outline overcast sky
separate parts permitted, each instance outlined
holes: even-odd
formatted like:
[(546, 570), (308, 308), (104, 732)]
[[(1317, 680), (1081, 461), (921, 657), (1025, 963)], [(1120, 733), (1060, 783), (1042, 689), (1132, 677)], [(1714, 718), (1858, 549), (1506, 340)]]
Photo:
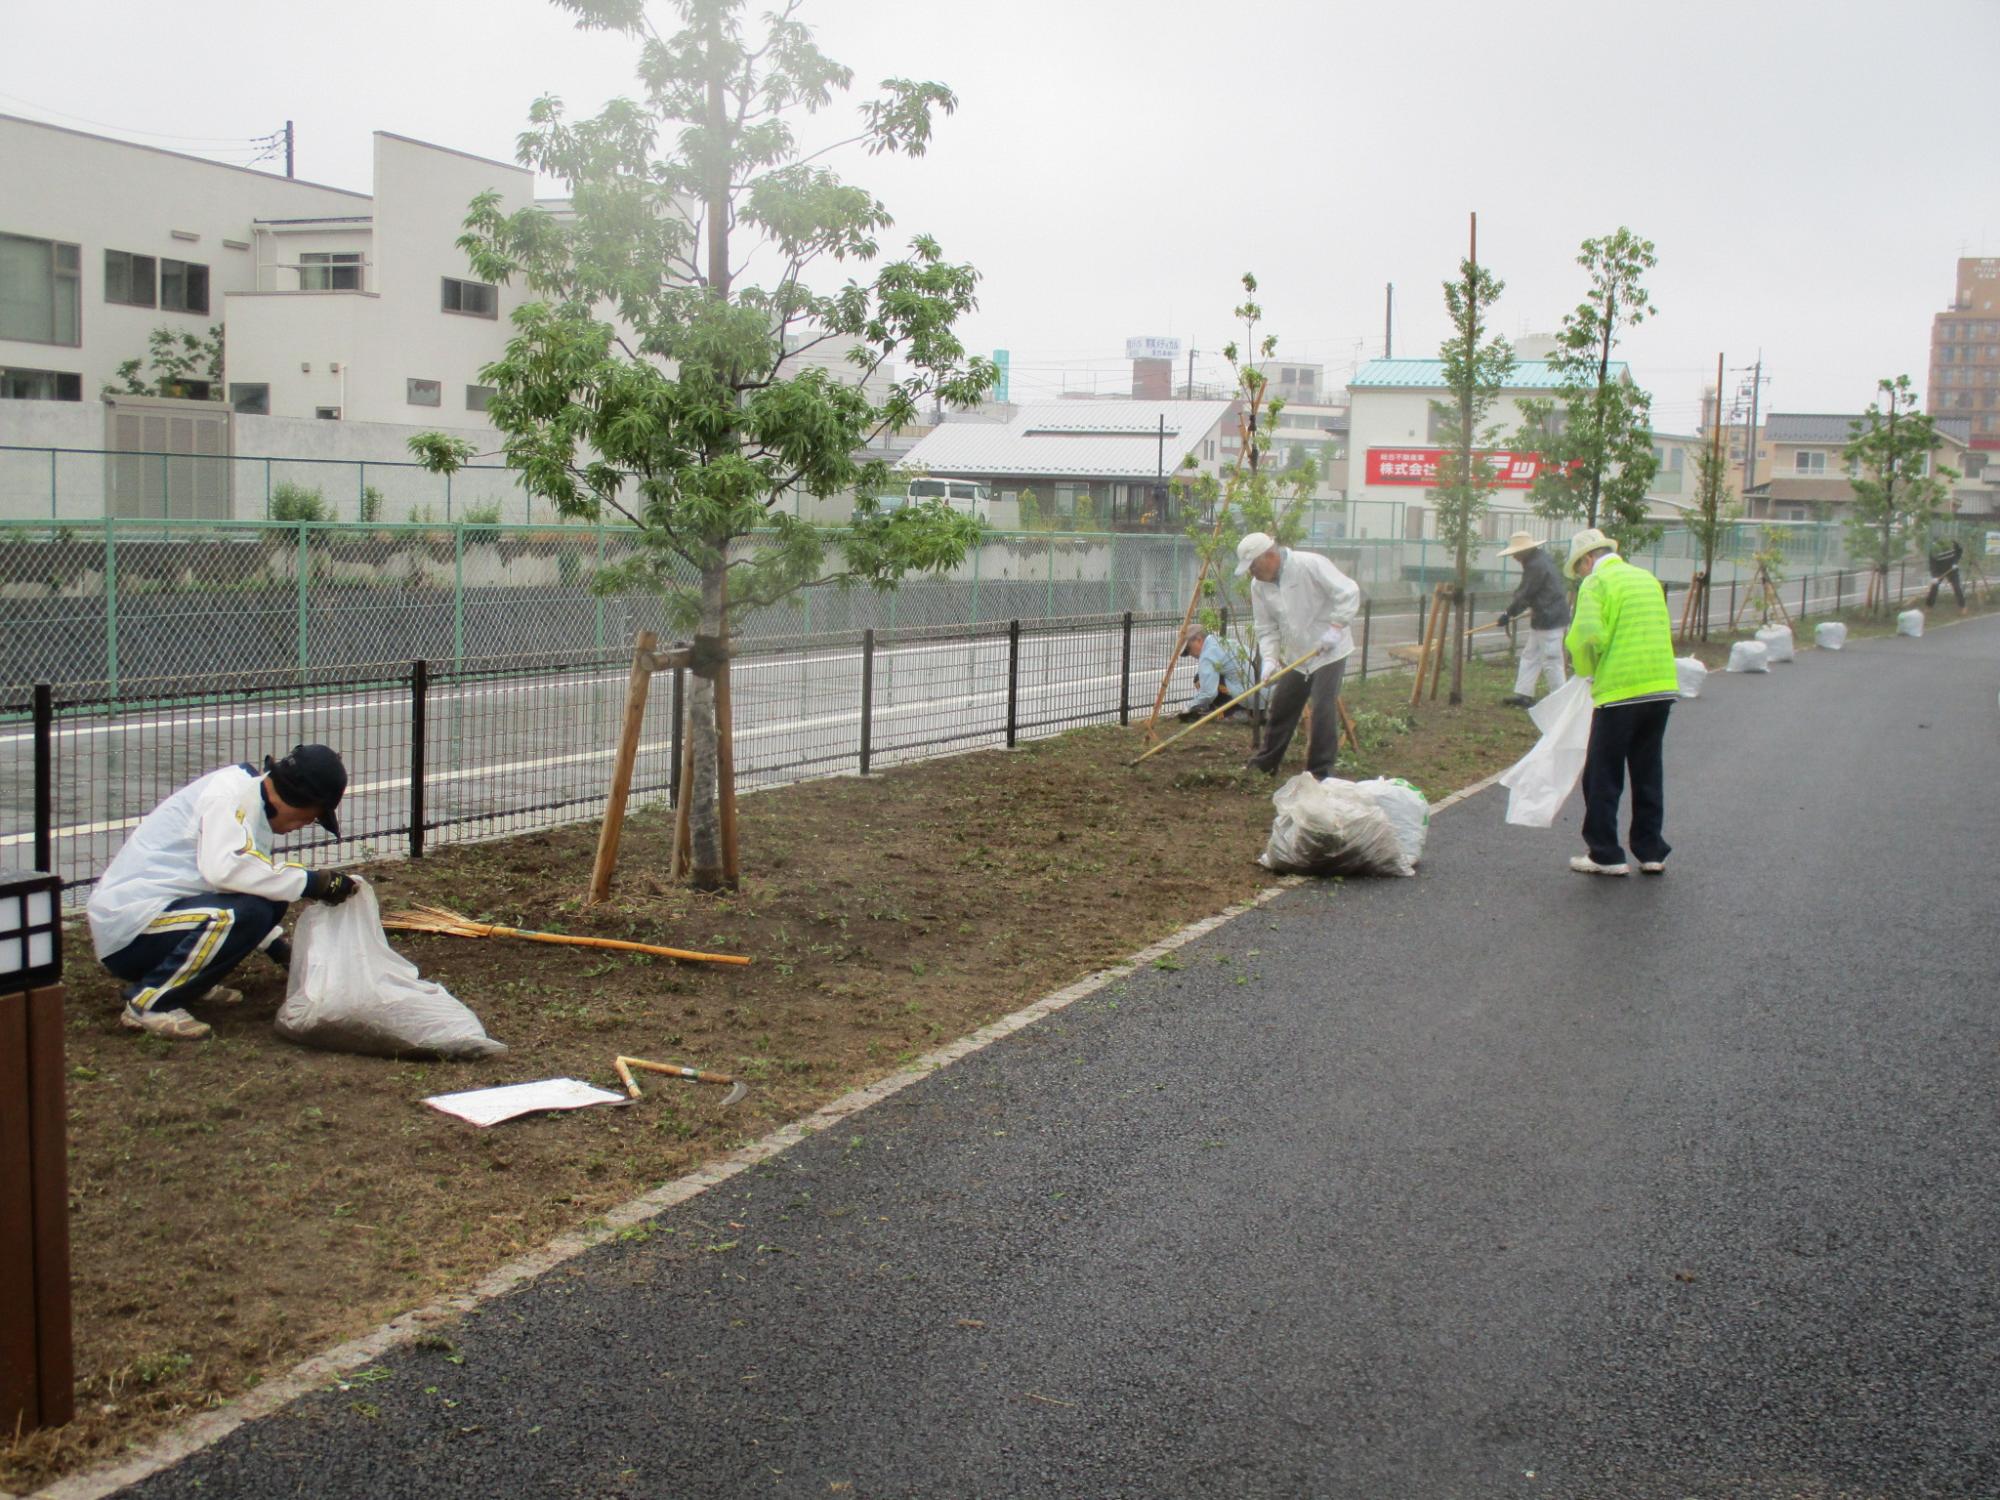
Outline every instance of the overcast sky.
[[(1396, 351), (1429, 357), (1446, 331), (1440, 287), (1464, 253), (1468, 211), (1478, 211), (1481, 259), (1507, 282), (1496, 323), (1507, 334), (1551, 330), (1583, 290), (1577, 244), (1625, 224), (1657, 243), (1656, 318), (1629, 334), (1622, 351), (1654, 395), (1656, 427), (1689, 430), (1719, 351), (1733, 369), (1764, 354), (1767, 411), (1858, 411), (1884, 374), (1925, 379), (1930, 317), (1948, 301), (1959, 255), (2000, 254), (2000, 192), (1991, 70), (2000, 50), (2000, 0), (1916, 0), (1897, 8), (1850, 0), (1693, 0), (1648, 4), (1574, 0), (1239, 0), (1224, 4), (1125, 0), (807, 0), (802, 16), (858, 81), (850, 107), (882, 76), (936, 78), (957, 90), (961, 107), (916, 163), (852, 154), (835, 165), (886, 201), (901, 233), (927, 231), (984, 276), (980, 310), (963, 328), (972, 349), (1012, 351), (1015, 400), (1078, 389), (1125, 390), (1127, 336), (1172, 335), (1197, 349), (1196, 378), (1219, 381), (1241, 273), (1255, 271), (1280, 355), (1324, 363), (1337, 386), (1355, 360), (1382, 352), (1384, 284), (1396, 284)], [(248, 139), (297, 121), (299, 177), (367, 191), (376, 128), (509, 160), (531, 99), (554, 92), (580, 114), (631, 88), (632, 43), (577, 30), (545, 0), (350, 0), (317, 8), (101, 2), (8, 7), (0, 66), (0, 110), (223, 159), (246, 160)]]

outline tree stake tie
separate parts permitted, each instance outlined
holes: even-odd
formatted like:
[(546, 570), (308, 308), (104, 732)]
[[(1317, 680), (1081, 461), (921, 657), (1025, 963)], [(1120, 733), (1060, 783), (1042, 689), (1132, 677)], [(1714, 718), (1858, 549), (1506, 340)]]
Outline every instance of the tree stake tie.
[(473, 938), (502, 936), (546, 943), (645, 953), (686, 961), (748, 966), (749, 956), (707, 953), (623, 940), (540, 932), (478, 922), (439, 907), (415, 906), (406, 911), (382, 917), (384, 928)]
[(620, 1055), (614, 1059), (614, 1066), (631, 1099), (641, 1098), (641, 1090), (631, 1073), (634, 1068), (665, 1075), (700, 1082), (728, 1085), (730, 1090), (721, 1103), (723, 1108), (732, 1105), (747, 1095), (747, 1083), (729, 1075)]
[[(1151, 756), (1160, 752), (1195, 730), (1207, 724), (1270, 683), (1260, 682), (1180, 731), (1147, 750), (1127, 765), (1136, 766)], [(1280, 675), (1294, 671), (1321, 652), (1317, 646), (1268, 680), (1274, 683)]]

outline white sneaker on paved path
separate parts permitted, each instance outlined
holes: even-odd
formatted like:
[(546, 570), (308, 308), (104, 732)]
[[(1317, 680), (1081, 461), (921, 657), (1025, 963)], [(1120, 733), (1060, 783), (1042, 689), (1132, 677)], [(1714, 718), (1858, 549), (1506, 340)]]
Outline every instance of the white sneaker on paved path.
[(128, 1004), (121, 1013), (121, 1024), (127, 1028), (174, 1039), (195, 1040), (209, 1036), (211, 1029), (207, 1024), (196, 1020), (184, 1009), (156, 1010), (140, 1010)]
[(1587, 854), (1571, 857), (1570, 868), (1575, 872), (1595, 875), (1612, 876), (1626, 876), (1629, 872), (1628, 864), (1622, 862), (1614, 864), (1600, 864)]
[(1643, 861), (1638, 865), (1641, 873), (1649, 875), (1663, 875), (1666, 867), (1664, 861)]

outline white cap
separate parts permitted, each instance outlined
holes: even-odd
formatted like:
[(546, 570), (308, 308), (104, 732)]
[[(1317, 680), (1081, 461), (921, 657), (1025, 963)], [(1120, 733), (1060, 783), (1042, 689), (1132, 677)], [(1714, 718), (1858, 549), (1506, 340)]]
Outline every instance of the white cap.
[(1244, 536), (1239, 542), (1236, 550), (1238, 561), (1236, 576), (1240, 577), (1248, 573), (1251, 563), (1278, 545), (1273, 537), (1263, 532), (1253, 532)]

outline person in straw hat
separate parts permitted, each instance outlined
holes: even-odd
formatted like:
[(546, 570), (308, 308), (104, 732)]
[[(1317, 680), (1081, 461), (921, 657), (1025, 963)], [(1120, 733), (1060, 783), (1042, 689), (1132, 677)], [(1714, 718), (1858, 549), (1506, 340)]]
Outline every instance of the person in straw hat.
[(1586, 810), (1582, 830), (1588, 853), (1571, 859), (1571, 869), (1591, 875), (1624, 876), (1630, 871), (1618, 835), (1618, 812), (1628, 774), (1633, 792), (1629, 844), (1643, 874), (1662, 875), (1670, 848), (1663, 835), (1664, 794), (1663, 743), (1669, 712), (1679, 692), (1670, 616), (1661, 584), (1652, 575), (1618, 557), (1615, 542), (1592, 527), (1571, 538), (1565, 573), (1582, 581), (1566, 642), (1577, 673), (1591, 680), (1593, 713), (1582, 783)]
[(1529, 615), (1529, 628), (1522, 642), (1514, 691), (1504, 702), (1525, 707), (1533, 704), (1539, 680), (1545, 676), (1551, 691), (1564, 683), (1563, 634), (1571, 619), (1567, 590), (1554, 562), (1527, 531), (1514, 532), (1500, 555), (1519, 559), (1523, 578), (1507, 608), (1497, 618), (1503, 629), (1524, 612)]

